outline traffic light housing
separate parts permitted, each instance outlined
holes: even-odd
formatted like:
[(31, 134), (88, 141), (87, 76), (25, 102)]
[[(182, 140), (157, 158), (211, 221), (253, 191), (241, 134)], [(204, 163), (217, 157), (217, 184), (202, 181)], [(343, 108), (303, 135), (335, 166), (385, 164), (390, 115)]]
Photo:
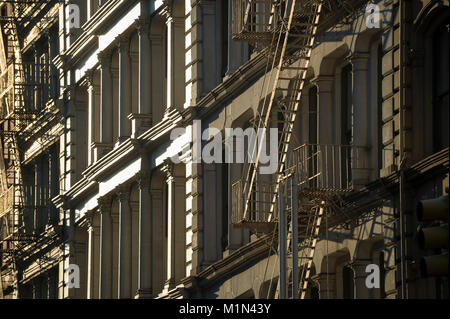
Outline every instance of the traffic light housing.
[(431, 221), (435, 220), (448, 221), (449, 213), (449, 196), (448, 194), (438, 198), (426, 200), (419, 201), (417, 205), (417, 216), (419, 221)]
[(448, 224), (449, 210), (449, 199), (448, 194), (438, 198), (419, 201), (416, 209), (417, 217), (420, 222), (428, 222), (434, 224), (429, 227), (419, 226), (417, 235), (419, 246), (422, 249), (440, 250), (440, 254), (422, 257), (420, 261), (420, 269), (422, 277), (437, 276), (448, 276), (449, 270), (449, 258), (448, 254), (449, 238)]

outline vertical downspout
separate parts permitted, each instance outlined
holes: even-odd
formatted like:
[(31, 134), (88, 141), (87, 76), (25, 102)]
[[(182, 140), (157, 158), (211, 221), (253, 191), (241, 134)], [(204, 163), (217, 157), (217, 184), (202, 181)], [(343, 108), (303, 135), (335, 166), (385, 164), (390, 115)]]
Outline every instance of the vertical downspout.
[(400, 159), (399, 168), (400, 172), (399, 183), (399, 214), (400, 219), (399, 223), (400, 233), (400, 248), (401, 292), (401, 299), (407, 299), (406, 280), (406, 272), (405, 249), (405, 220), (404, 197), (404, 187), (405, 179), (404, 166), (406, 158), (404, 156), (404, 140), (403, 133), (404, 135), (403, 123), (404, 101), (404, 59), (405, 49), (405, 5), (403, 0), (399, 1), (400, 21), (400, 42), (399, 46), (400, 54), (400, 66), (399, 70), (400, 74), (400, 81), (399, 86), (400, 95), (399, 118), (399, 161)]

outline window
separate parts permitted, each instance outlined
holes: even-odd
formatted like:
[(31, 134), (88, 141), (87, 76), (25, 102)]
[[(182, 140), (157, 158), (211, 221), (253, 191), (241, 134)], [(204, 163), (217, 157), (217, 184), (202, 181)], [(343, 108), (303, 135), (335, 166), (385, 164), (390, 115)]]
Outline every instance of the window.
[(23, 186), (25, 206), (24, 209), (24, 220), (25, 228), (28, 233), (33, 232), (39, 233), (45, 230), (45, 226), (50, 223), (58, 221), (58, 211), (53, 203), (51, 199), (59, 194), (59, 168), (58, 155), (59, 146), (56, 144), (34, 159), (33, 163), (23, 167)]
[(229, 174), (229, 165), (226, 161), (225, 152), (222, 152), (222, 163), (217, 165), (220, 165), (222, 177), (221, 183), (222, 185), (222, 202), (221, 225), (221, 238), (222, 252), (228, 247), (228, 213), (229, 187), (230, 183)]
[(343, 269), (342, 275), (343, 281), (343, 299), (354, 299), (354, 273), (350, 266), (346, 265)]
[(378, 264), (380, 268), (380, 285), (379, 294), (377, 297), (380, 299), (384, 299), (385, 297), (385, 278), (386, 270), (384, 266), (385, 263), (384, 258), (384, 253), (385, 252), (381, 251), (379, 252), (378, 253)]
[(309, 289), (310, 289), (310, 299), (316, 300), (320, 299), (319, 288), (315, 285), (311, 285)]
[(448, 59), (449, 53), (449, 26), (448, 21), (436, 30), (433, 36), (433, 102), (433, 151), (436, 152), (441, 150), (444, 148), (449, 146), (449, 131), (448, 127), (449, 113), (449, 81), (448, 77), (449, 71), (449, 63)]
[(40, 96), (41, 100), (39, 104), (39, 108), (44, 108), (47, 102), (48, 102), (49, 94), (50, 77), (49, 68), (48, 57), (48, 53), (45, 53), (40, 56), (39, 67), (40, 68), (39, 72), (40, 72), (39, 76), (40, 82), (39, 84), (41, 93)]
[(313, 85), (309, 90), (309, 126), (308, 124), (309, 130), (309, 144), (317, 144), (317, 120), (318, 122), (317, 113), (317, 87)]
[(377, 97), (377, 130), (378, 150), (378, 154), (377, 158), (378, 162), (378, 170), (379, 170), (387, 166), (383, 162), (383, 157), (384, 159), (383, 152), (382, 129), (383, 125), (382, 112), (382, 101), (383, 103), (382, 94), (382, 78), (383, 80), (382, 71), (382, 55), (383, 57), (382, 49), (382, 45), (379, 41), (377, 48), (377, 93), (376, 91)]
[(311, 156), (309, 156), (308, 170), (310, 179), (313, 185), (309, 185), (312, 187), (318, 187), (317, 180), (315, 177), (318, 173), (318, 160), (319, 162), (318, 153), (318, 145), (317, 147), (318, 139), (317, 132), (318, 128), (317, 97), (317, 87), (314, 85), (309, 88), (309, 100), (308, 123), (308, 144), (311, 144), (308, 148), (311, 153)]
[(222, 36), (222, 55), (221, 57), (222, 61), (222, 65), (221, 76), (224, 77), (228, 69), (228, 39), (229, 41), (228, 34), (228, 26), (229, 20), (228, 22), (229, 16), (228, 18), (229, 12), (228, 1), (222, 1), (222, 5), (221, 9), (222, 15), (222, 24), (221, 28)]
[(343, 145), (341, 152), (341, 183), (343, 188), (349, 187), (351, 180), (351, 151), (350, 147), (353, 142), (353, 115), (352, 92), (352, 67), (350, 63), (342, 68), (341, 79), (341, 145)]

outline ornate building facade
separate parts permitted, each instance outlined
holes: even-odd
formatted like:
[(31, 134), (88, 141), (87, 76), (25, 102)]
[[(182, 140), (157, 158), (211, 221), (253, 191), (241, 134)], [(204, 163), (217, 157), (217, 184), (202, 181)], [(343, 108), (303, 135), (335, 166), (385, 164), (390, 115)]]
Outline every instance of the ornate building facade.
[[(32, 241), (8, 246), (6, 219), (2, 227), (2, 296), (6, 298), (274, 298), (280, 296), (278, 242), (272, 234), (239, 227), (233, 221), (245, 164), (196, 161), (193, 154), (197, 122), (201, 131), (214, 129), (224, 134), (226, 128), (250, 128), (264, 99), (267, 53), (259, 44), (234, 41), (232, 32), (237, 1), (67, 0), (64, 4), (52, 0), (41, 6), (42, 14), (20, 24), (22, 61), (31, 61), (32, 68), (22, 74), (39, 81), (28, 94), (32, 99), (28, 107), (35, 110), (26, 136), (21, 136), (21, 182), (25, 204), (15, 210), (24, 214), (18, 221), (32, 237)], [(369, 205), (370, 209), (359, 213), (356, 209), (342, 212), (347, 218), (327, 220), (315, 248), (306, 297), (310, 298), (448, 298), (448, 276), (421, 276), (420, 259), (436, 252), (419, 247), (416, 228), (422, 224), (414, 214), (417, 202), (445, 195), (448, 184), (448, 34), (449, 30), (448, 1), (418, 0), (375, 0), (377, 23), (369, 23), (368, 1), (348, 1), (346, 5), (325, 11), (320, 20), (291, 141), (289, 154), (305, 154), (311, 164), (307, 173), (310, 183), (320, 171), (310, 154), (333, 154), (331, 173), (346, 188), (352, 189), (347, 198), (354, 206)], [(381, 280), (380, 288), (370, 289), (365, 285), (368, 264), (379, 265)], [(3, 75), (14, 56), (8, 53), (5, 37), (0, 45)], [(4, 155), (2, 197), (8, 194), (7, 172), (13, 159)], [(78, 288), (68, 283), (74, 264), (80, 279)], [(8, 17), (8, 1), (1, 1), (2, 15)], [(270, 122), (274, 128), (280, 119), (275, 112)], [(8, 147), (6, 132), (2, 137), (3, 152)], [(174, 138), (172, 133), (177, 127), (186, 129)], [(181, 152), (181, 163), (170, 160)], [(11, 128), (2, 119), (4, 133)], [(203, 147), (212, 136), (201, 138)], [(6, 217), (7, 207), (0, 213)]]

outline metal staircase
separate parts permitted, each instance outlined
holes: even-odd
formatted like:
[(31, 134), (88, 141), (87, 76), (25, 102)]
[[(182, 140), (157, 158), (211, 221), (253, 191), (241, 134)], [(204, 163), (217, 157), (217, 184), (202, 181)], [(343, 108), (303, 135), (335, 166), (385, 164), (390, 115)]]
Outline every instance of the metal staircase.
[[(310, 279), (316, 245), (319, 238), (319, 234), (323, 219), (328, 209), (324, 201), (316, 200), (311, 201), (306, 198), (302, 197), (302, 192), (298, 191), (298, 183), (294, 174), (290, 174), (280, 183), (280, 195), (278, 201), (278, 230), (279, 238), (278, 257), (280, 261), (280, 280), (278, 281), (275, 298), (280, 298), (305, 299)], [(283, 281), (288, 283), (285, 285), (282, 284)]]
[[(270, 182), (259, 173), (259, 161), (264, 141), (257, 144), (253, 150), (248, 151), (254, 155), (255, 161), (247, 161), (244, 167), (243, 181), (233, 185), (233, 194), (237, 195), (233, 208), (233, 222), (235, 226), (248, 228), (257, 232), (275, 231), (278, 224), (278, 252), (280, 260), (280, 278), (286, 277), (286, 260), (291, 260), (293, 264), (290, 268), (291, 278), (289, 290), (292, 298), (304, 297), (309, 279), (312, 261), (322, 219), (324, 208), (319, 206), (312, 207), (299, 205), (295, 175), (286, 173), (287, 159), (294, 125), (309, 64), (323, 4), (322, 0), (300, 0), (272, 1), (252, 0), (244, 1), (234, 0), (233, 39), (266, 45), (268, 60), (265, 76), (266, 88), (269, 94), (264, 94), (264, 100), (254, 121), (254, 129), (268, 130), (274, 123), (278, 128), (278, 166), (273, 178)], [(288, 291), (280, 291), (280, 280), (276, 295), (283, 299), (287, 297)], [(292, 269), (298, 269), (298, 260), (302, 261), (303, 269), (298, 273)], [(296, 255), (300, 258), (291, 258)]]
[(305, 228), (300, 230), (305, 233), (304, 237), (300, 236), (299, 246), (297, 250), (299, 252), (298, 259), (305, 262), (300, 269), (298, 288), (294, 284), (292, 290), (298, 291), (297, 296), (304, 300), (306, 294), (311, 273), (312, 264), (316, 246), (319, 236), (319, 232), (323, 217), (325, 208), (322, 206), (315, 206), (308, 210), (299, 210), (299, 225), (301, 225)]
[(17, 20), (13, 18), (20, 15), (21, 4), (18, 4), (13, 6), (13, 17), (4, 19), (2, 27), (8, 43), (6, 50), (7, 57), (10, 59), (7, 72), (7, 86), (2, 94), (3, 98), (2, 113), (2, 122), (4, 122), (3, 137), (4, 146), (2, 157), (8, 159), (8, 167), (5, 165), (5, 171), (1, 173), (6, 175), (6, 185), (8, 189), (4, 195), (4, 201), (2, 212), (3, 224), (6, 228), (4, 233), (5, 237), (1, 238), (2, 267), (1, 280), (9, 278), (2, 283), (3, 289), (9, 288), (13, 288), (17, 297), (18, 290), (16, 254), (21, 245), (23, 240), (30, 241), (23, 232), (22, 221), (22, 216), (24, 205), (24, 187), (22, 177), (22, 172), (21, 155), (19, 145), (19, 136), (25, 128), (33, 119), (33, 113), (26, 110), (24, 100), (24, 86), (23, 82), (24, 76), (20, 42), (17, 27)]
[[(363, 150), (359, 146), (349, 145), (303, 145), (293, 151), (291, 144), (292, 135), (320, 19), (324, 5), (330, 11), (339, 9), (347, 14), (349, 10), (345, 1), (307, 0), (233, 0), (233, 40), (259, 44), (268, 58), (264, 78), (260, 104), (252, 126), (257, 130), (267, 130), (275, 125), (278, 129), (278, 165), (274, 177), (261, 174), (259, 160), (266, 141), (262, 139), (248, 150), (249, 158), (244, 165), (243, 179), (232, 184), (232, 221), (235, 227), (247, 228), (257, 233), (273, 233), (272, 240), (278, 239), (277, 257), (279, 261), (279, 278), (274, 297), (285, 298), (306, 298), (312, 271), (314, 254), (320, 235), (329, 228), (328, 219), (339, 220), (349, 220), (348, 211), (358, 211), (344, 198), (356, 188), (352, 180), (353, 173), (359, 173), (367, 169)], [(272, 291), (273, 275), (268, 292)]]
[(254, 151), (256, 160), (247, 164), (244, 170), (244, 180), (242, 192), (244, 196), (244, 206), (240, 224), (250, 223), (257, 228), (259, 224), (275, 221), (274, 210), (276, 203), (278, 188), (284, 171), (293, 128), (309, 63), (320, 14), (322, 9), (322, 1), (297, 0), (293, 1), (273, 1), (249, 0), (247, 4), (241, 27), (234, 28), (242, 31), (233, 39), (244, 40), (252, 39), (254, 41), (267, 43), (270, 34), (272, 43), (269, 48), (270, 56), (270, 63), (268, 73), (270, 77), (267, 85), (271, 92), (269, 99), (263, 103), (254, 122), (255, 129), (269, 129), (271, 124), (271, 117), (273, 113), (279, 113), (278, 164), (271, 196), (270, 210), (263, 220), (251, 221), (251, 212), (258, 188), (257, 186), (259, 161), (263, 144), (259, 143)]

